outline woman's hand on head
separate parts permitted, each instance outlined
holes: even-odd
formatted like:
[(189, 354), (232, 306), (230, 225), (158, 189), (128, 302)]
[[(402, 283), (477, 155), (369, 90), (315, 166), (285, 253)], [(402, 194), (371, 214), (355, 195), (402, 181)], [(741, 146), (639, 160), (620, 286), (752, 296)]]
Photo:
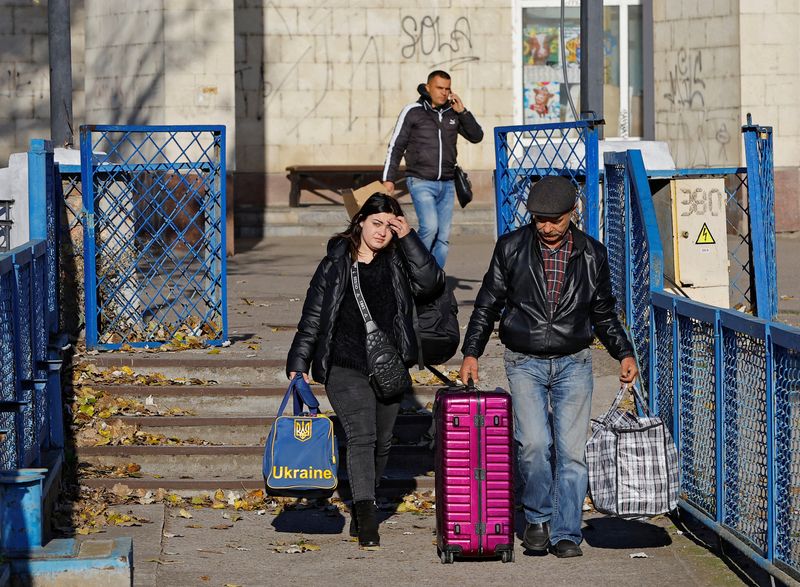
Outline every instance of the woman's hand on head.
[(398, 238), (402, 238), (406, 236), (411, 232), (411, 228), (404, 216), (396, 216), (388, 221), (389, 227), (392, 231)]
[[(306, 383), (310, 383), (308, 374), (306, 373), (302, 373), (303, 378)], [(290, 380), (295, 378), (293, 377), (295, 377), (297, 373), (293, 371), (289, 373), (289, 376)]]

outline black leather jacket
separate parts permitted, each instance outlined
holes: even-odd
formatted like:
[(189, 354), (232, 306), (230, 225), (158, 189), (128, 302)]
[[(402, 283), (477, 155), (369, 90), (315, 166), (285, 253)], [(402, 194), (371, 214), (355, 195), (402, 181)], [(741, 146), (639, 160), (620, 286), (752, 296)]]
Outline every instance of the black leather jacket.
[[(349, 270), (352, 263), (346, 239), (335, 237), (329, 241), (326, 257), (319, 264), (309, 286), (297, 330), (287, 358), (286, 372), (309, 372), (310, 365), (313, 379), (324, 384), (327, 380), (330, 346), (340, 306), (347, 289), (351, 287)], [(408, 366), (417, 360), (417, 339), (414, 331), (413, 310), (414, 299), (424, 300), (438, 295), (444, 286), (445, 275), (413, 230), (406, 237), (395, 240), (395, 247), (387, 253), (392, 255), (392, 283), (398, 311), (394, 324), (394, 333), (399, 352)]]
[(478, 294), (462, 348), (464, 356), (481, 357), (496, 320), (502, 315), (499, 332), (502, 343), (512, 351), (546, 357), (572, 354), (589, 347), (596, 334), (616, 360), (635, 355), (615, 308), (616, 301), (612, 292), (606, 247), (570, 224), (574, 247), (568, 261), (564, 284), (555, 312), (550, 316), (541, 250), (534, 226), (528, 225), (498, 239), (490, 265)]

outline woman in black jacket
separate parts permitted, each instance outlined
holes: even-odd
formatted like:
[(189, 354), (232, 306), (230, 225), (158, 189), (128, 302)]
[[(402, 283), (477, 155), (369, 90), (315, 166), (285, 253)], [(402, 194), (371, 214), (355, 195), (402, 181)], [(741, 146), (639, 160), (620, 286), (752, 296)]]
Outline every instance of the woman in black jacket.
[(415, 300), (425, 301), (438, 295), (444, 286), (444, 274), (404, 217), (397, 201), (391, 197), (376, 193), (365, 202), (346, 230), (329, 241), (326, 256), (320, 263), (310, 283), (298, 328), (287, 358), (287, 373), (290, 378), (300, 372), (308, 380), (309, 367), (315, 380), (325, 384), (326, 392), (346, 434), (348, 472), (354, 506), (349, 534), (357, 536), (361, 547), (378, 547), (379, 543), (375, 491), (388, 459), (393, 429), (400, 403), (400, 397), (390, 401), (379, 401), (372, 386), (367, 365), (365, 325), (352, 288), (350, 270), (353, 263), (357, 263), (362, 294), (373, 319), (388, 336), (408, 367), (417, 358), (417, 344), (412, 313)]

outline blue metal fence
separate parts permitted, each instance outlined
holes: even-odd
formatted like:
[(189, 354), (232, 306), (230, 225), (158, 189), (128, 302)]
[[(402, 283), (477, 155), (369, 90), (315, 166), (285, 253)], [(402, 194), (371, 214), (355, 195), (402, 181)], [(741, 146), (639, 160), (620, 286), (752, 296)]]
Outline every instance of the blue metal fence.
[[(776, 278), (774, 245), (769, 253), (761, 257), (761, 264), (755, 264), (754, 260), (763, 246), (771, 225), (772, 237), (774, 242), (774, 216), (764, 211), (773, 209), (771, 205), (763, 209), (757, 202), (760, 198), (759, 192), (749, 190), (748, 177), (757, 178), (759, 184), (762, 171), (761, 166), (748, 163), (746, 167), (682, 169), (672, 170), (646, 170), (647, 176), (651, 181), (693, 178), (723, 178), (725, 185), (725, 204), (729, 269), (729, 284), (730, 306), (744, 312), (764, 317), (774, 318), (775, 314), (761, 314), (771, 310), (764, 302), (759, 306), (756, 300), (756, 290), (764, 292)], [(748, 154), (755, 148), (750, 140), (755, 133), (744, 127), (743, 132), (745, 149)], [(760, 268), (760, 275), (756, 272), (755, 268)], [(751, 201), (756, 206), (751, 209)], [(761, 226), (766, 222), (766, 229)]]
[(654, 347), (659, 349), (651, 374), (656, 383), (651, 403), (672, 423), (681, 463), (682, 506), (718, 532), (737, 543), (756, 562), (773, 573), (777, 569), (800, 580), (800, 330), (755, 318), (734, 311), (716, 308), (660, 292), (652, 291)]
[(581, 227), (597, 239), (600, 230), (599, 219), (599, 202), (598, 125), (600, 121), (582, 120), (577, 122), (499, 127), (495, 128), (495, 147), (496, 161), (495, 180), (497, 227), (499, 236), (529, 223), (530, 215), (526, 207), (528, 193), (531, 183), (546, 175), (562, 175), (575, 183), (579, 192), (578, 214)]
[[(784, 573), (800, 580), (800, 331), (733, 310), (716, 308), (663, 292), (663, 251), (645, 167), (640, 153), (631, 150), (624, 156), (606, 156), (606, 193), (625, 195), (619, 207), (624, 220), (606, 224), (606, 241), (612, 246), (625, 246), (616, 253), (625, 259), (625, 269), (616, 269), (623, 284), (615, 286), (625, 294), (625, 313), (650, 395), (651, 408), (671, 426), (679, 450), (681, 474), (681, 507), (745, 551), (755, 562), (774, 574)], [(766, 232), (773, 232), (772, 203), (763, 201), (768, 187), (761, 173), (771, 174), (769, 136), (762, 136), (757, 166), (748, 165), (747, 174), (751, 185), (758, 183), (763, 189), (738, 194), (737, 199), (748, 213), (748, 228), (745, 238), (755, 312), (773, 316), (775, 291), (774, 246)], [(756, 276), (756, 265), (764, 269), (762, 277)], [(756, 224), (768, 227), (760, 235)], [(624, 229), (624, 235), (611, 233)]]
[(62, 330), (77, 337), (85, 323), (84, 266), (84, 237), (81, 174), (80, 165), (71, 165), (59, 164), (61, 182), (56, 181), (57, 196), (63, 203), (60, 221), (60, 251), (59, 304), (61, 308), (60, 325)]
[(81, 157), (84, 218), (84, 261), (86, 308), (86, 346), (110, 350), (125, 345), (151, 347), (167, 342), (180, 332), (201, 337), (211, 344), (220, 344), (227, 339), (227, 322), (225, 268), (225, 129), (221, 126), (82, 126), (81, 131)]
[(14, 470), (43, 465), (43, 450), (63, 448), (63, 430), (60, 373), (61, 361), (58, 323), (57, 276), (59, 259), (55, 236), (57, 231), (59, 203), (54, 182), (57, 171), (50, 142), (33, 140), (29, 153), (29, 211), (31, 241), (0, 256), (0, 429), (5, 437), (0, 442), (0, 470)]

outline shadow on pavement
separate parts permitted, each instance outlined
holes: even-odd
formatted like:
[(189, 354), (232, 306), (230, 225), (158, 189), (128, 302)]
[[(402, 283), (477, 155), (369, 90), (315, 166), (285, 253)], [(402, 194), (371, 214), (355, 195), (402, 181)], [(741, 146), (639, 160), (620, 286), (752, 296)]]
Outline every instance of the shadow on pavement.
[(272, 525), (277, 532), (288, 533), (317, 534), (342, 534), (345, 523), (345, 517), (337, 510), (330, 510), (314, 508), (307, 509), (285, 510), (273, 519)]
[(586, 526), (583, 531), (584, 538), (587, 544), (594, 548), (615, 549), (638, 549), (664, 547), (673, 543), (666, 529), (645, 521), (629, 520), (611, 517), (598, 517), (586, 520)]

